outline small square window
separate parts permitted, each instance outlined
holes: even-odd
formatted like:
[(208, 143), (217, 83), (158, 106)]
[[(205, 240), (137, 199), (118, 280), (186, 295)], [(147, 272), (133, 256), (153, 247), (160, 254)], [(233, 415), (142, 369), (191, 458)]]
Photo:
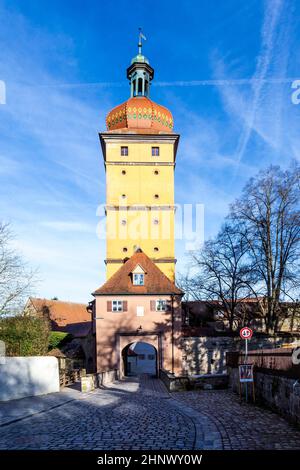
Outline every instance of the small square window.
[(167, 304), (166, 300), (157, 300), (156, 303), (156, 311), (166, 311), (167, 309)]
[(138, 357), (139, 360), (145, 360), (145, 354), (139, 354)]
[(155, 355), (153, 354), (148, 354), (148, 360), (155, 360)]
[(128, 156), (128, 147), (126, 146), (121, 146), (121, 156)]
[(144, 274), (136, 273), (134, 273), (133, 276), (133, 285), (144, 285)]
[(123, 301), (114, 300), (113, 302), (112, 300), (112, 311), (115, 312), (119, 312), (123, 311)]
[(159, 147), (152, 147), (152, 156), (159, 156)]

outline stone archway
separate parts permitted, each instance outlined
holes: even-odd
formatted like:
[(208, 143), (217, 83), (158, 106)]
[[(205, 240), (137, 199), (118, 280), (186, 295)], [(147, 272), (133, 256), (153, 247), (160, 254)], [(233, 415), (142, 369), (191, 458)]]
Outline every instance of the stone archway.
[(118, 360), (120, 376), (121, 377), (127, 376), (128, 372), (128, 367), (127, 356), (128, 350), (132, 344), (139, 343), (145, 344), (153, 348), (151, 353), (149, 349), (142, 354), (148, 355), (155, 354), (155, 373), (154, 375), (158, 376), (161, 362), (162, 358), (161, 356), (162, 354), (160, 344), (160, 339), (159, 335), (155, 334), (142, 335), (138, 334), (139, 335), (119, 335), (118, 339), (119, 361)]
[(152, 345), (146, 342), (142, 341), (138, 341), (128, 344), (122, 351), (122, 357), (124, 376), (136, 376), (140, 374), (147, 374), (153, 376), (157, 376), (158, 372), (157, 363), (157, 352), (156, 348)]

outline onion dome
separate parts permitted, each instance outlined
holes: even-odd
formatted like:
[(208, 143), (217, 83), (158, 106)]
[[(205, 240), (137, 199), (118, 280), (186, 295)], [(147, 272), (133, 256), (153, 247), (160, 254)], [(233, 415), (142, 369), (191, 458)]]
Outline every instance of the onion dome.
[(119, 129), (137, 130), (138, 129), (151, 129), (153, 130), (170, 132), (173, 128), (173, 118), (171, 112), (166, 108), (154, 102), (147, 97), (142, 96), (140, 97), (133, 97), (128, 99), (127, 101), (116, 107), (108, 113), (106, 120), (107, 130), (109, 131)]
[(148, 60), (142, 53), (142, 39), (146, 39), (140, 31), (139, 33), (138, 54), (132, 59), (131, 64), (127, 70), (127, 77), (130, 81), (131, 97), (125, 102), (112, 109), (107, 115), (106, 119), (107, 131), (119, 130), (130, 131), (142, 130), (146, 132), (172, 132), (173, 128), (173, 118), (171, 112), (166, 108), (150, 100), (149, 95), (151, 82), (154, 76), (154, 70), (150, 65)]

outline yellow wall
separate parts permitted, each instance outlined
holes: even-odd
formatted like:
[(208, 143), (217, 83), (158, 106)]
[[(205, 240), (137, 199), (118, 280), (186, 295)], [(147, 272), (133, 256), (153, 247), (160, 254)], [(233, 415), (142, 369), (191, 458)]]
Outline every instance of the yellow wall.
[[(120, 260), (133, 254), (134, 250), (138, 245), (152, 260), (157, 260), (157, 265), (169, 278), (174, 279), (174, 169), (174, 143), (157, 140), (157, 142), (129, 142), (124, 138), (117, 143), (106, 142), (106, 187), (107, 223), (106, 227), (107, 247), (106, 260)], [(121, 266), (121, 260), (117, 263), (107, 263), (107, 279)], [(151, 146), (158, 146), (160, 150), (160, 156), (152, 156)], [(128, 156), (121, 156), (120, 146), (128, 146)], [(147, 206), (147, 210), (136, 209), (131, 211), (133, 205)], [(159, 262), (160, 259), (167, 259), (173, 262)], [(119, 208), (115, 211), (111, 206)], [(127, 251), (122, 250), (127, 247)], [(153, 250), (158, 247), (158, 251)]]

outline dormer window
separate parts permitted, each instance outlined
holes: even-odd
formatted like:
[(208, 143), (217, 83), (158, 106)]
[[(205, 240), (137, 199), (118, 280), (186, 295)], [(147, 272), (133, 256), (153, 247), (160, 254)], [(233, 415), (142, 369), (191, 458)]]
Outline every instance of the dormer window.
[(135, 268), (131, 271), (131, 274), (132, 284), (136, 286), (142, 286), (144, 285), (145, 277), (146, 272), (145, 271), (141, 265), (137, 264)]
[(133, 285), (142, 286), (144, 285), (144, 274), (140, 273), (133, 273)]

